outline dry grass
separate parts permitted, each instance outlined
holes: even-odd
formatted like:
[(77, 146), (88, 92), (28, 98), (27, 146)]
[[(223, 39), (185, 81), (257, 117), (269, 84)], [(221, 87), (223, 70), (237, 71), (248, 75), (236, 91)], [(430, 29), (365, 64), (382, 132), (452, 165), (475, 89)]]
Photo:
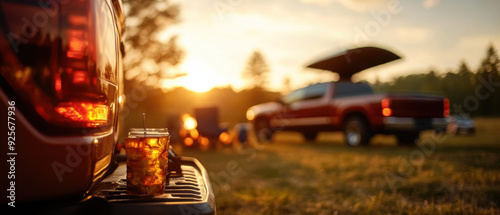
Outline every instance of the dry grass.
[(277, 135), (275, 143), (257, 146), (256, 148), (244, 147), (238, 150), (224, 149), (215, 152), (199, 151), (184, 151), (182, 155), (195, 156), (207, 167), (216, 195), (218, 214), (500, 214), (500, 119), (476, 119), (478, 133), (473, 136), (453, 136), (433, 137), (429, 132), (423, 135), (423, 144), (415, 147), (396, 147), (395, 137), (386, 136), (375, 137), (370, 147), (355, 148), (344, 146), (340, 134), (321, 134), (317, 143), (305, 143), (300, 135), (293, 133), (282, 133)]

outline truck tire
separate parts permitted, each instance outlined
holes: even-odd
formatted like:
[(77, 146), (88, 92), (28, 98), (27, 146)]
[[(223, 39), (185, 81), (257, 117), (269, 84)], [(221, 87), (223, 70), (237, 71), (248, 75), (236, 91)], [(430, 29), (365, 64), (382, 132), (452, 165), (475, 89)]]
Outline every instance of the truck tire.
[(370, 139), (370, 135), (368, 126), (366, 122), (362, 117), (357, 116), (354, 116), (350, 117), (345, 121), (343, 129), (344, 133), (344, 137), (347, 145), (352, 146), (357, 146), (368, 145)]
[(399, 145), (403, 145), (412, 146), (416, 145), (417, 142), (419, 138), (419, 132), (414, 131), (410, 131), (408, 132), (404, 132), (396, 133), (396, 137)]
[(256, 135), (258, 142), (262, 143), (266, 143), (271, 142), (273, 137), (274, 133), (270, 127), (268, 123), (265, 119), (257, 119), (255, 123), (255, 129)]
[(314, 142), (316, 139), (318, 135), (318, 132), (304, 132), (302, 133), (304, 137), (307, 141), (309, 141)]

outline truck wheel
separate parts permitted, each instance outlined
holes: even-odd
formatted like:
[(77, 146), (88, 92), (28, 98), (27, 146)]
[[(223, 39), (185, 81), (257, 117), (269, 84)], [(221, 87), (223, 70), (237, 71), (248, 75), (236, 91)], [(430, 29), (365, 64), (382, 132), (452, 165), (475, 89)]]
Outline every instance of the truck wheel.
[(369, 143), (370, 137), (368, 126), (364, 119), (360, 117), (356, 116), (355, 116), (348, 118), (345, 122), (343, 132), (344, 130), (344, 135), (346, 143), (350, 146), (357, 146), (366, 145)]
[(257, 140), (261, 143), (271, 142), (274, 134), (266, 120), (262, 119), (258, 119), (255, 123), (255, 130), (257, 138)]
[(304, 132), (302, 133), (304, 137), (307, 141), (311, 141), (312, 142), (316, 140), (318, 133), (319, 132)]
[(406, 145), (411, 146), (416, 145), (417, 141), (419, 138), (419, 132), (411, 131), (413, 132), (401, 132), (396, 134), (396, 137), (399, 145)]

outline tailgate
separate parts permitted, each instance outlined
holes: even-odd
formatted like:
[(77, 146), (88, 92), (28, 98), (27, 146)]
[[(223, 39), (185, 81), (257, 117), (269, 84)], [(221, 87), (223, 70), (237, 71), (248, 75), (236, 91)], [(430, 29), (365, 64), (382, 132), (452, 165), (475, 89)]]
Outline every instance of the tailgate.
[(390, 95), (387, 97), (390, 101), (390, 106), (392, 110), (392, 116), (397, 117), (407, 117), (430, 118), (440, 118), (444, 117), (444, 98), (439, 96), (425, 95), (404, 95), (398, 96)]
[(208, 177), (207, 173), (203, 166), (195, 158), (182, 157), (181, 166), (183, 176), (169, 178), (166, 185), (165, 194), (149, 198), (145, 198), (127, 194), (126, 189), (126, 165), (123, 164), (115, 170), (113, 174), (102, 182), (93, 193), (92, 198), (100, 199), (104, 200), (106, 207), (111, 214), (194, 214), (215, 214), (215, 204), (214, 195)]
[(182, 175), (167, 176), (167, 180), (164, 194), (152, 197), (141, 197), (127, 194), (126, 183), (127, 168), (125, 163), (121, 163), (116, 170), (99, 184), (84, 200), (65, 206), (58, 207), (53, 210), (48, 210), (45, 214), (117, 214), (121, 215), (130, 214), (146, 214), (151, 215), (158, 214), (181, 215), (188, 214), (211, 215), (216, 214), (215, 198), (206, 170), (197, 159), (188, 157), (182, 157), (180, 161), (180, 167)]

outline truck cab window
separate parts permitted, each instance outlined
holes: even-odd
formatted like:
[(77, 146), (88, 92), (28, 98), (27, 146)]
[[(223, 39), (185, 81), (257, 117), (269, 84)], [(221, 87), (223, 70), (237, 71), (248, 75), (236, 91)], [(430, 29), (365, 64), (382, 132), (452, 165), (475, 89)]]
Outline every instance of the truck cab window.
[(296, 90), (284, 97), (282, 100), (285, 104), (290, 104), (298, 101), (314, 99), (320, 98), (324, 96), (328, 87), (328, 83), (323, 83), (321, 84), (317, 84)]
[(335, 84), (334, 98), (339, 98), (349, 96), (373, 94), (373, 90), (369, 85), (361, 83), (340, 82), (339, 82)]
[(305, 89), (305, 95), (304, 100), (307, 100), (321, 98), (325, 95), (328, 85), (329, 84), (321, 83), (323, 84), (318, 84), (309, 86), (306, 88)]
[(303, 88), (294, 91), (284, 97), (283, 97), (282, 101), (286, 104), (290, 104), (297, 101), (303, 100), (305, 96), (305, 88)]

